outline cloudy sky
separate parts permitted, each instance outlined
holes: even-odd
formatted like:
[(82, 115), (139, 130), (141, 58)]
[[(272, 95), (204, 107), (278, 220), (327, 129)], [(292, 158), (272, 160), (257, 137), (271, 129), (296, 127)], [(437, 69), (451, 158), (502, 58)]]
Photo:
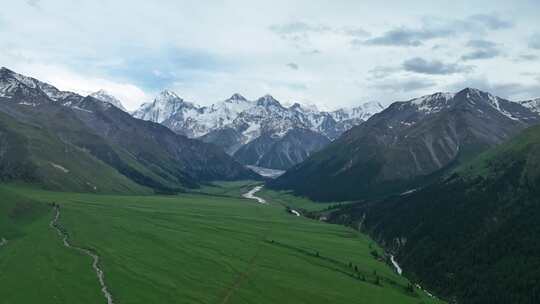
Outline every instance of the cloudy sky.
[(253, 99), (268, 93), (284, 102), (299, 101), (329, 109), (376, 100), (388, 103), (438, 91), (455, 91), (465, 87), (476, 87), (512, 99), (540, 98), (540, 2), (536, 0), (503, 1), (499, 0), (456, 1), (412, 0), (407, 1), (311, 0), (236, 1), (216, 0), (194, 1), (25, 0), (8, 2), (0, 12), (0, 65), (51, 83), (65, 90), (87, 93), (100, 89), (108, 90), (122, 100), (129, 109), (133, 109), (167, 87), (190, 101), (207, 104), (224, 99), (236, 92)]

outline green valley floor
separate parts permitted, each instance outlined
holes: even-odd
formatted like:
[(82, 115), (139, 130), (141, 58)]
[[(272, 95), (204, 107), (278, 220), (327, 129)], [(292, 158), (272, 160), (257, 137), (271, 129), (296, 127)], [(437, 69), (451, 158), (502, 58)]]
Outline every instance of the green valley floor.
[[(49, 192), (25, 186), (0, 185), (0, 303), (12, 304), (25, 303), (107, 303), (92, 265), (92, 258), (83, 251), (64, 246), (62, 238), (50, 224), (56, 212), (52, 204), (59, 205), (58, 227), (65, 233), (70, 244), (99, 256), (99, 266), (104, 272), (104, 281), (115, 303), (357, 303), (441, 303), (418, 289), (411, 291), (407, 280), (395, 273), (387, 263), (374, 257), (383, 255), (381, 249), (369, 238), (351, 229), (292, 215), (286, 212), (282, 202), (292, 199), (279, 193), (263, 192), (268, 203), (263, 205), (240, 196), (255, 185), (249, 182), (217, 183), (194, 192), (175, 196), (128, 196)], [(311, 202), (302, 199), (301, 206), (308, 210)]]

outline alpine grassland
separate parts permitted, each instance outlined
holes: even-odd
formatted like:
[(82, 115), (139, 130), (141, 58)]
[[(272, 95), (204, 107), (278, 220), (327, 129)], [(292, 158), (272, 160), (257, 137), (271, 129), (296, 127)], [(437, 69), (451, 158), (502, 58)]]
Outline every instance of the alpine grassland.
[(257, 183), (222, 182), (203, 187), (196, 192), (167, 196), (145, 196), (52, 192), (21, 185), (0, 185), (0, 236), (8, 242), (0, 248), (0, 303), (106, 303), (94, 270), (91, 257), (76, 249), (65, 247), (60, 236), (50, 225), (57, 205), (60, 213), (58, 224), (74, 247), (85, 249), (99, 256), (105, 283), (115, 303), (390, 303), (440, 303), (395, 273), (386, 261), (383, 252), (371, 239), (352, 229), (289, 214), (282, 204), (275, 202), (279, 193), (273, 193), (266, 205), (241, 197), (241, 193)]

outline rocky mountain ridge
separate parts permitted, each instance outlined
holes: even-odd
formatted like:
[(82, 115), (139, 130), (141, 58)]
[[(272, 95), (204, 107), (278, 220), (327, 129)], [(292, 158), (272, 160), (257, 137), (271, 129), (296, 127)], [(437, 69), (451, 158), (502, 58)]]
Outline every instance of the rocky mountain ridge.
[[(352, 127), (361, 123), (384, 108), (380, 103), (367, 103), (358, 107), (327, 112), (295, 103), (290, 106), (284, 106), (270, 94), (252, 101), (237, 93), (227, 99), (208, 106), (200, 106), (186, 101), (172, 91), (163, 91), (150, 103), (146, 103), (132, 113), (134, 117), (163, 124), (177, 133), (218, 145), (245, 165), (266, 166), (276, 169), (286, 169), (302, 160), (338, 137), (344, 132)], [(306, 141), (297, 136), (300, 132), (309, 137)], [(282, 158), (276, 161), (276, 157)]]
[(91, 96), (83, 96), (70, 92), (65, 92), (38, 80), (18, 74), (6, 68), (1, 68), (0, 76), (0, 180), (22, 180), (40, 184), (51, 189), (74, 191), (113, 192), (144, 192), (153, 190), (162, 193), (174, 193), (190, 187), (196, 187), (201, 183), (213, 180), (258, 179), (258, 175), (247, 169), (217, 147), (175, 133), (160, 124), (139, 120), (110, 103), (102, 101)]
[(407, 190), (418, 186), (486, 149), (501, 143), (525, 128), (540, 122), (540, 116), (518, 102), (513, 102), (476, 89), (467, 88), (457, 93), (438, 93), (402, 102), (395, 102), (383, 111), (373, 116), (364, 123), (348, 131), (338, 139), (297, 166), (293, 167), (272, 184), (278, 188), (291, 189), (302, 195), (321, 200), (347, 200), (378, 196)]

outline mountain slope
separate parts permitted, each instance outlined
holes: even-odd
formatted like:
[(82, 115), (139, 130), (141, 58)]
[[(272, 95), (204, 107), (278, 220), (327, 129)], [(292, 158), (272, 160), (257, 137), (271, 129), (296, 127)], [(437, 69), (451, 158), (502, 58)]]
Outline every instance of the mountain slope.
[(0, 141), (1, 145), (0, 160), (0, 181), (20, 181), (40, 184), (49, 189), (90, 192), (107, 192), (140, 193), (149, 192), (149, 189), (138, 184), (121, 174), (116, 170), (94, 156), (87, 150), (64, 140), (61, 136), (56, 136), (39, 124), (17, 121), (4, 113), (0, 113)]
[[(352, 109), (342, 109), (332, 112), (326, 112), (296, 104), (286, 107), (269, 95), (264, 96), (254, 101), (248, 100), (239, 94), (235, 94), (228, 99), (206, 107), (202, 107), (185, 101), (172, 92), (164, 91), (158, 95), (153, 102), (145, 104), (139, 109), (133, 113), (134, 117), (161, 123), (177, 133), (202, 140), (220, 147), (243, 163), (253, 165), (265, 154), (270, 153), (271, 144), (259, 145), (267, 140), (266, 136), (277, 142), (291, 130), (307, 130), (327, 138), (319, 143), (328, 142), (336, 138), (350, 128), (361, 123), (375, 113), (383, 109), (382, 105), (375, 103), (367, 103)], [(301, 137), (289, 143), (294, 151), (304, 151), (295, 155), (303, 157), (290, 157), (286, 162), (280, 161), (267, 161), (268, 164), (278, 163), (280, 168), (288, 168), (300, 161), (307, 155), (314, 151), (311, 137), (304, 142)], [(275, 154), (276, 158), (284, 158)], [(245, 153), (255, 153), (250, 156)]]
[(305, 195), (317, 200), (351, 200), (381, 196), (390, 193), (398, 193), (422, 184), (455, 165), (467, 160), (489, 147), (500, 143), (526, 127), (539, 122), (540, 117), (518, 103), (511, 102), (474, 89), (465, 89), (456, 94), (439, 93), (404, 102), (396, 102), (382, 112), (373, 116), (366, 122), (350, 130), (337, 140), (299, 165), (292, 168), (282, 176), (270, 184), (272, 187), (292, 189), (298, 194)]
[(292, 129), (286, 133), (283, 137), (274, 139), (267, 136), (261, 136), (245, 145), (236, 152), (233, 156), (240, 162), (249, 165), (253, 165), (266, 168), (272, 168), (285, 170), (300, 162), (313, 153), (319, 151), (331, 141), (323, 135), (306, 129)]
[(540, 229), (537, 221), (540, 216), (540, 126), (533, 126), (515, 138), (482, 154), (471, 162), (462, 166), (452, 175), (422, 190), (380, 201), (356, 204), (335, 212), (331, 217), (332, 221), (360, 227), (370, 233), (397, 253), (397, 257), (406, 272), (422, 281), (424, 285), (460, 303), (536, 303), (540, 300), (539, 273), (540, 265)]
[[(36, 80), (15, 73), (4, 68), (0, 72), (0, 109), (2, 121), (6, 134), (12, 134), (4, 140), (14, 143), (6, 147), (1, 155), (18, 155), (16, 163), (26, 170), (12, 170), (14, 161), (12, 157), (5, 157), (1, 159), (2, 176), (9, 180), (31, 180), (55, 189), (61, 189), (122, 192), (123, 187), (137, 190), (150, 188), (162, 192), (174, 192), (186, 187), (195, 187), (201, 182), (217, 179), (227, 180), (257, 177), (251, 171), (246, 169), (216, 147), (176, 134), (161, 125), (136, 119), (109, 103), (100, 101), (92, 97), (85, 97), (69, 92), (61, 92), (47, 85), (47, 92), (40, 88), (45, 86)], [(116, 181), (114, 187), (98, 187), (100, 173)], [(77, 181), (77, 187), (69, 187), (71, 181)], [(34, 168), (48, 168), (42, 172)], [(83, 168), (82, 164), (87, 164), (87, 169)], [(70, 158), (69, 162), (61, 157)], [(29, 172), (24, 174), (15, 172)]]

